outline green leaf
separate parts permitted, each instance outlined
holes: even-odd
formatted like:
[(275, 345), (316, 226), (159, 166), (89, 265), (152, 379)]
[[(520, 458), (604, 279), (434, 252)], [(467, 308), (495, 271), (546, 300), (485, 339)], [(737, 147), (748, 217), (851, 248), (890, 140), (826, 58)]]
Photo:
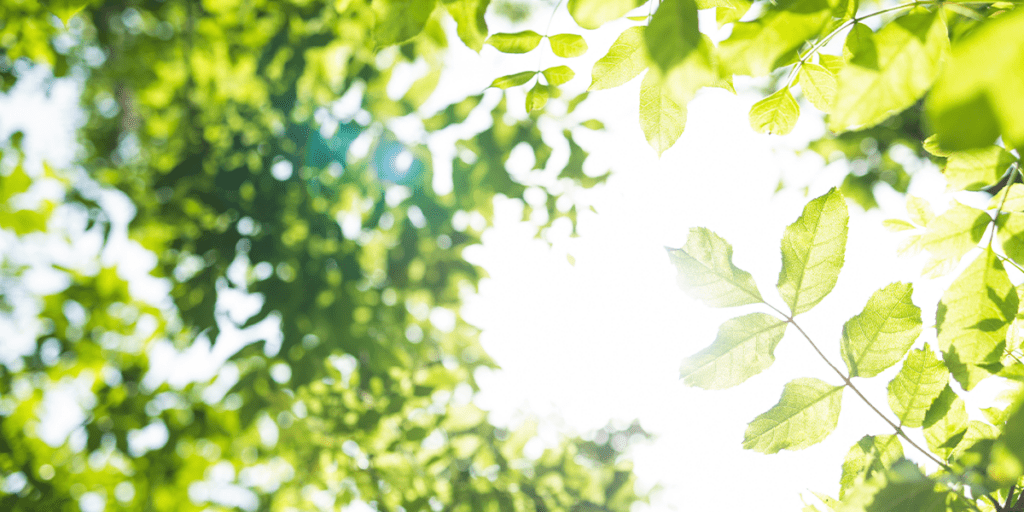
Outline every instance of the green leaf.
[(68, 28), (70, 19), (85, 8), (88, 4), (90, 0), (49, 0), (44, 3), (50, 12), (57, 16), (62, 22), (65, 28)]
[(644, 26), (629, 27), (621, 33), (609, 49), (608, 53), (594, 64), (592, 72), (592, 82), (588, 90), (598, 90), (612, 88), (624, 84), (637, 76), (648, 67), (648, 59), (643, 37)]
[(873, 126), (894, 114), (914, 104), (931, 87), (950, 51), (945, 23), (938, 9), (936, 13), (914, 13), (899, 18), (887, 24), (870, 37), (853, 39), (859, 42), (856, 48), (851, 49), (852, 57), (837, 77), (838, 85), (837, 99), (828, 119), (828, 129), (837, 132)]
[(960, 150), (988, 146), (1001, 136), (1007, 147), (1024, 148), (1024, 82), (1021, 78), (1020, 62), (1024, 62), (1024, 10), (1015, 9), (1011, 12), (987, 19), (957, 42), (952, 52), (952, 57), (937, 81), (926, 103), (926, 111), (940, 146), (947, 150)]
[(934, 401), (926, 414), (923, 424), (923, 433), (930, 450), (942, 459), (948, 458), (962, 439), (967, 427), (968, 418), (964, 403), (948, 384)]
[(537, 74), (535, 71), (526, 71), (518, 73), (512, 74), (500, 77), (494, 80), (490, 86), (491, 87), (496, 87), (501, 89), (505, 89), (525, 84)]
[(985, 440), (992, 440), (999, 437), (1000, 431), (998, 428), (983, 422), (975, 420), (971, 420), (967, 422), (967, 427), (961, 440), (951, 454), (955, 459), (971, 448), (980, 441)]
[(1024, 213), (1003, 213), (997, 219), (997, 236), (1004, 251), (1007, 257), (1019, 264), (1024, 264)]
[(484, 15), (491, 0), (442, 0), (443, 5), (456, 22), (457, 26), (457, 35), (467, 46), (477, 52), (481, 50), (488, 32)]
[(865, 512), (946, 512), (946, 492), (941, 493), (936, 491), (937, 486), (936, 482), (925, 476), (913, 462), (904, 459), (895, 463), (891, 469), (885, 472), (885, 483), (875, 494), (869, 506), (864, 508)]
[(719, 26), (737, 21), (748, 11), (752, 4), (750, 0), (695, 0), (698, 10), (712, 8), (716, 8), (716, 19)]
[(888, 399), (890, 407), (903, 427), (920, 427), (930, 406), (946, 386), (948, 381), (948, 372), (944, 364), (932, 352), (926, 343), (924, 348), (911, 351), (898, 374), (888, 385)]
[(806, 62), (801, 68), (797, 78), (803, 94), (811, 104), (823, 112), (829, 112), (836, 98), (837, 84), (835, 75), (823, 66)]
[(930, 205), (922, 199), (912, 195), (907, 195), (906, 207), (910, 220), (919, 226), (926, 227), (935, 217)]
[(839, 74), (846, 63), (846, 58), (842, 56), (831, 55), (827, 54), (819, 53), (818, 56), (819, 65), (827, 70), (835, 77)]
[(883, 472), (903, 457), (903, 448), (897, 435), (880, 435), (876, 436), (865, 436), (852, 446), (845, 458), (842, 468), (839, 496), (841, 501), (853, 486), (870, 477), (876, 472)]
[(1017, 183), (1013, 183), (1005, 187), (991, 199), (988, 205), (988, 209), (1000, 209), (1004, 212), (1017, 212), (1024, 211), (1024, 184)]
[(853, 317), (844, 324), (841, 345), (842, 356), (849, 370), (850, 377), (872, 377), (900, 361), (913, 344), (922, 329), (921, 310), (911, 302), (912, 285), (904, 283), (892, 283), (872, 295), (861, 313)]
[(542, 110), (545, 106), (549, 98), (549, 91), (548, 86), (541, 85), (538, 81), (528, 92), (526, 98), (526, 108), (527, 112), (532, 112)]
[(14, 168), (10, 174), (6, 176), (0, 175), (0, 207), (7, 203), (11, 198), (27, 191), (30, 187), (32, 183), (32, 179), (24, 171), (23, 166), (19, 165)]
[(943, 172), (948, 183), (946, 191), (953, 192), (963, 190), (976, 191), (996, 183), (1002, 178), (1011, 164), (1018, 160), (1003, 148), (998, 146), (990, 146), (985, 148), (953, 152), (949, 154), (946, 166)]
[(743, 444), (744, 448), (768, 454), (775, 453), (783, 449), (799, 450), (820, 442), (834, 430), (839, 418), (843, 386), (833, 386), (815, 378), (799, 378), (786, 384), (779, 402), (768, 411), (755, 418), (748, 426)]
[(567, 58), (577, 57), (585, 54), (588, 48), (587, 44), (582, 36), (574, 34), (558, 34), (549, 37), (549, 41), (554, 54), (560, 57)]
[(640, 125), (650, 146), (656, 150), (659, 156), (674, 144), (682, 134), (686, 120), (686, 105), (679, 103), (669, 96), (660, 74), (657, 70), (652, 68), (644, 78), (640, 88), (639, 111)]
[(575, 74), (572, 69), (564, 65), (552, 67), (543, 71), (543, 75), (550, 86), (555, 86), (562, 85), (574, 78)]
[(944, 150), (938, 145), (937, 137), (933, 134), (926, 138), (923, 142), (923, 147), (929, 154), (944, 158), (950, 156), (953, 152)]
[(794, 316), (810, 309), (824, 298), (834, 287), (843, 264), (847, 234), (848, 213), (845, 201), (837, 189), (833, 188), (826, 194), (814, 199), (806, 205), (801, 216), (785, 230), (781, 245), (783, 262), (777, 286), (782, 297)]
[(959, 381), (964, 379), (953, 369), (958, 362), (979, 365), (998, 363), (1003, 353), (1007, 327), (1018, 311), (1018, 296), (1001, 262), (991, 249), (986, 249), (950, 286), (943, 295), (938, 305), (936, 319), (939, 345), (944, 354), (944, 358)]
[(775, 4), (768, 5), (763, 15), (755, 21), (736, 23), (729, 38), (722, 42), (719, 47), (723, 62), (730, 73), (757, 76), (765, 76), (778, 67), (786, 64), (789, 57), (808, 41), (817, 37), (831, 17), (831, 6), (828, 0), (783, 0)]
[(701, 40), (701, 35), (698, 29), (697, 10), (694, 0), (663, 0), (654, 14), (645, 32), (646, 45), (651, 59), (660, 69), (663, 73), (668, 71), (683, 60), (686, 56), (697, 48)]
[(422, 32), (435, 6), (436, 0), (373, 0), (372, 5), (376, 20), (373, 31), (374, 38), (377, 48), (389, 46), (405, 42)]
[(687, 385), (708, 389), (723, 389), (737, 385), (766, 369), (774, 362), (774, 350), (784, 335), (787, 323), (770, 315), (762, 313), (754, 313), (737, 318), (731, 319), (722, 324), (712, 345), (683, 361), (681, 375)]
[(909, 230), (917, 229), (917, 227), (910, 223), (899, 219), (887, 219), (883, 221), (883, 226), (888, 230), (892, 232), (897, 232)]
[(607, 22), (621, 17), (637, 6), (636, 0), (568, 0), (568, 10), (573, 18), (580, 27), (591, 30), (596, 29)]
[(732, 262), (732, 248), (730, 244), (713, 232), (705, 228), (691, 228), (686, 244), (682, 249), (669, 250), (669, 257), (678, 270), (678, 284), (687, 293), (713, 307), (729, 307), (762, 302), (762, 298), (751, 275), (747, 272), (736, 267)]
[(783, 88), (754, 104), (751, 108), (749, 115), (751, 127), (756, 131), (763, 134), (769, 134), (784, 135), (789, 133), (794, 127), (799, 116), (799, 106), (787, 87)]
[(991, 219), (985, 212), (954, 201), (954, 205), (941, 215), (931, 220), (927, 225), (927, 232), (922, 236), (921, 245), (937, 260), (950, 261), (953, 267), (969, 251), (976, 247), (984, 234)]
[(515, 33), (499, 33), (493, 34), (486, 39), (485, 44), (489, 44), (499, 51), (505, 53), (518, 54), (527, 53), (535, 49), (542, 40), (542, 36), (536, 32), (531, 30), (527, 30)]

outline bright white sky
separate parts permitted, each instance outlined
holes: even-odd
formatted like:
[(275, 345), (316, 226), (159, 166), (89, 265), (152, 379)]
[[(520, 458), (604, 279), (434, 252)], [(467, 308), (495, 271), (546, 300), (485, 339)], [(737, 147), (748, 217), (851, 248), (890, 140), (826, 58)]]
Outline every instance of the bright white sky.
[[(788, 511), (802, 508), (800, 493), (809, 490), (836, 494), (844, 454), (862, 435), (892, 433), (854, 394), (846, 392), (839, 428), (822, 443), (802, 451), (766, 456), (740, 448), (746, 423), (775, 404), (786, 381), (810, 375), (838, 385), (840, 381), (792, 329), (777, 349), (775, 366), (735, 388), (719, 392), (685, 388), (677, 376), (682, 359), (712, 343), (721, 321), (759, 309), (713, 310), (689, 299), (677, 286), (664, 246), (682, 247), (690, 227), (707, 226), (734, 244), (734, 263), (753, 274), (764, 296), (781, 305), (774, 288), (780, 263), (779, 242), (784, 227), (796, 218), (807, 200), (839, 184), (845, 171), (839, 166), (825, 167), (820, 157), (793, 153), (823, 130), (819, 114), (807, 106), (793, 134), (782, 138), (758, 135), (750, 129), (746, 112), (757, 96), (708, 89), (690, 104), (686, 133), (660, 160), (645, 142), (637, 121), (638, 79), (621, 88), (593, 94), (585, 105), (609, 126), (608, 133), (578, 134), (578, 141), (592, 152), (588, 166), (615, 170), (606, 187), (577, 196), (598, 213), (581, 208), (578, 239), (555, 238), (553, 245), (533, 238), (534, 228), (521, 223), (519, 206), (509, 200), (498, 204), (494, 228), (484, 235), (484, 244), (465, 254), (490, 272), (478, 295), (466, 298), (465, 318), (483, 328), (483, 345), (504, 369), (479, 374), (483, 389), (477, 398), (497, 423), (519, 423), (529, 414), (539, 415), (548, 426), (541, 435), (550, 440), (555, 431), (589, 433), (615, 418), (624, 426), (637, 417), (657, 438), (630, 451), (643, 489), (661, 485), (650, 506), (638, 505), (637, 510), (738, 510), (755, 505), (759, 510)], [(904, 216), (901, 197), (885, 188), (878, 190), (884, 212), (865, 214), (852, 204), (846, 264), (834, 292), (800, 321), (835, 364), (840, 364), (838, 341), (843, 323), (861, 309), (872, 292), (894, 281), (919, 275), (921, 259), (896, 258), (899, 237), (881, 229), (882, 218)], [(506, 58), (487, 48), (479, 56), (469, 50), (454, 53), (439, 90), (483, 89), (495, 76), (536, 67), (536, 56)], [(74, 89), (58, 88), (49, 100), (38, 91), (18, 99), (0, 97), (0, 135), (34, 120), (60, 124), (74, 98)], [(72, 156), (59, 153), (72, 133), (53, 129), (31, 129), (25, 144), (59, 162)], [(935, 302), (950, 278), (929, 281), (915, 279), (915, 303), (922, 307), (926, 327), (933, 325)], [(591, 51), (570, 65), (583, 71), (606, 50), (625, 22), (587, 36)], [(942, 203), (943, 181), (933, 168), (919, 171), (910, 192)], [(887, 410), (885, 388), (896, 368), (863, 384), (863, 390), (881, 410)], [(585, 89), (590, 74), (580, 71), (567, 88)], [(917, 345), (934, 341), (934, 329), (926, 329)], [(795, 187), (775, 195), (780, 177)], [(32, 113), (18, 121), (10, 112)], [(809, 184), (809, 197), (796, 189)], [(548, 54), (545, 67), (559, 62)], [(924, 459), (908, 449), (907, 454), (919, 462)]]

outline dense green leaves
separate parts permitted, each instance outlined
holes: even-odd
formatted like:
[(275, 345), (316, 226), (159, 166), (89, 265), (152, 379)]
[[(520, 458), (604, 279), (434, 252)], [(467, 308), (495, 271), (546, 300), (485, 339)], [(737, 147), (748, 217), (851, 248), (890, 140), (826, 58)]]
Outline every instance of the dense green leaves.
[(827, 193), (812, 200), (805, 207), (801, 216), (785, 230), (781, 244), (783, 262), (777, 286), (783, 299), (789, 307), (793, 316), (807, 311), (822, 300), (834, 287), (844, 260), (849, 216), (845, 202), (840, 192), (834, 188)]
[(65, 27), (68, 27), (70, 19), (78, 13), (82, 11), (89, 2), (88, 0), (49, 0), (44, 2), (47, 8), (62, 21)]
[(653, 62), (665, 74), (699, 46), (701, 39), (701, 35), (698, 29), (697, 8), (693, 0), (662, 0), (644, 32), (648, 52)]
[(505, 53), (511, 53), (516, 54), (527, 53), (535, 49), (544, 37), (532, 30), (527, 30), (515, 33), (499, 33), (493, 34), (486, 39), (485, 44), (489, 44), (499, 51)]
[(785, 64), (795, 51), (820, 33), (831, 16), (832, 5), (826, 0), (785, 0), (766, 7), (765, 12), (754, 21), (736, 23), (729, 38), (722, 42), (720, 48), (724, 66), (729, 71), (735, 74), (745, 74), (755, 76), (763, 76), (768, 74), (774, 69)]
[(716, 19), (720, 25), (737, 21), (749, 10), (753, 2), (746, 0), (696, 0), (697, 8), (700, 10), (711, 8), (716, 8)]
[(588, 90), (598, 90), (616, 87), (633, 79), (648, 67), (648, 57), (643, 35), (644, 27), (638, 26), (628, 28), (621, 33), (609, 49), (606, 55), (595, 63), (592, 72), (592, 82)]
[(852, 446), (845, 458), (842, 468), (839, 496), (842, 500), (850, 490), (857, 484), (872, 476), (876, 472), (883, 472), (904, 456), (902, 445), (896, 435), (879, 435), (877, 436), (865, 436)]
[(947, 384), (936, 398), (927, 412), (923, 423), (924, 431), (924, 436), (930, 450), (944, 459), (950, 456), (963, 437), (967, 428), (968, 418), (963, 400)]
[(585, 54), (588, 48), (587, 44), (583, 37), (575, 34), (558, 34), (549, 37), (549, 41), (554, 54), (560, 57), (567, 58), (577, 57)]
[(941, 360), (937, 359), (926, 343), (924, 348), (911, 351), (905, 361), (900, 371), (888, 386), (888, 401), (891, 409), (896, 415), (900, 425), (908, 427), (920, 427), (924, 421), (926, 412), (948, 383), (948, 371)]
[(841, 346), (842, 355), (849, 371), (849, 377), (872, 377), (900, 361), (913, 344), (922, 329), (921, 311), (911, 300), (913, 290), (912, 285), (904, 283), (893, 283), (873, 294), (860, 314), (856, 315), (844, 324)]
[(723, 389), (737, 385), (766, 369), (774, 362), (774, 350), (784, 335), (787, 323), (772, 316), (762, 313), (754, 313), (727, 321), (720, 327), (716, 339), (711, 346), (684, 360), (680, 374), (687, 385), (708, 389)]
[(968, 390), (977, 382), (970, 375), (970, 368), (964, 365), (980, 366), (1000, 362), (1005, 346), (1005, 335), (1010, 321), (1016, 316), (1018, 308), (1018, 296), (1001, 262), (993, 251), (986, 249), (950, 286), (943, 295), (937, 310), (936, 323), (939, 345), (944, 354), (944, 359), (956, 378)]
[(1024, 61), (1024, 10), (1016, 9), (1011, 12), (986, 20), (954, 45), (951, 58), (928, 98), (927, 106), (928, 116), (936, 132), (939, 145), (947, 150), (959, 150), (989, 146), (1001, 135), (1006, 147), (1024, 148), (1024, 83), (1020, 62)]
[(891, 115), (912, 105), (931, 87), (950, 51), (946, 26), (939, 12), (933, 13), (915, 13), (901, 17), (886, 25), (875, 34), (862, 30), (852, 32), (846, 47), (852, 55), (838, 76), (837, 98), (828, 120), (829, 129), (838, 132), (877, 124)]
[(943, 171), (947, 181), (949, 191), (971, 190), (975, 191), (997, 183), (1011, 165), (1018, 159), (998, 145), (989, 147), (971, 150), (959, 151), (949, 154), (946, 166)]
[(732, 248), (730, 244), (713, 232), (705, 228), (691, 228), (685, 245), (682, 249), (668, 250), (670, 259), (677, 269), (679, 286), (690, 295), (713, 307), (729, 307), (762, 302), (762, 298), (750, 273), (736, 267), (732, 262)]
[(820, 442), (834, 430), (839, 418), (843, 386), (833, 386), (815, 378), (800, 378), (786, 384), (779, 402), (768, 411), (758, 416), (748, 425), (743, 443), (744, 448), (764, 453), (775, 453), (783, 449), (799, 450)]
[(751, 127), (757, 132), (766, 134), (785, 135), (792, 131), (799, 116), (799, 106), (788, 88), (783, 88), (754, 104), (751, 109), (749, 115)]

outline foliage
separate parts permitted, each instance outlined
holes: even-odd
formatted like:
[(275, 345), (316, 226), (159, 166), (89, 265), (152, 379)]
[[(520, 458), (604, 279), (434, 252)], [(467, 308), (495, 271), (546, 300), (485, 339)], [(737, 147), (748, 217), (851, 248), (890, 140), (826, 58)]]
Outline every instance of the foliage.
[[(0, 175), (0, 225), (6, 246), (0, 278), (5, 326), (30, 318), (20, 331), (28, 346), (8, 345), (0, 367), (0, 510), (112, 510), (337, 510), (359, 499), (377, 510), (625, 510), (638, 499), (631, 466), (611, 444), (569, 438), (541, 452), (525, 449), (537, 426), (497, 427), (471, 401), (475, 369), (495, 366), (478, 344), (478, 331), (460, 316), (461, 294), (474, 289), (483, 272), (460, 256), (489, 224), (495, 195), (520, 200), (530, 187), (549, 196), (539, 213), (541, 228), (575, 219), (575, 205), (558, 201), (562, 190), (604, 181), (582, 172), (587, 153), (572, 140), (572, 121), (552, 119), (568, 143), (568, 161), (554, 162), (535, 117), (515, 118), (500, 94), (470, 95), (432, 112), (422, 108), (440, 84), (448, 35), (443, 25), (454, 20), (457, 36), (478, 51), (485, 42), (512, 51), (525, 37), (487, 33), (487, 0), (233, 2), (229, 0), (71, 1), (0, 3), (0, 86), (11, 91), (32, 66), (47, 65), (56, 76), (80, 80), (83, 119), (75, 168), (40, 174), (12, 139)], [(134, 210), (126, 235), (152, 255), (150, 286), (167, 286), (168, 300), (144, 299), (124, 267), (95, 251), (67, 259), (88, 238), (117, 251), (115, 212), (104, 201), (121, 193)], [(156, 378), (174, 352), (230, 345), (240, 330), (257, 339), (215, 363), (213, 376), (176, 367), (177, 379)], [(463, 123), (476, 111), (491, 122), (457, 141), (457, 156), (432, 154), (426, 146), (439, 132)], [(64, 393), (80, 397), (81, 417), (67, 415), (69, 434), (44, 441), (42, 422), (58, 422), (45, 406)], [(526, 176), (512, 176), (504, 169), (511, 150), (521, 145), (534, 155), (535, 168)], [(587, 51), (582, 37), (549, 36), (555, 54), (570, 57)], [(44, 292), (32, 289), (25, 274), (38, 266), (63, 285)], [(26, 191), (57, 188), (59, 196), (26, 209)], [(540, 75), (554, 88), (573, 72), (562, 65)], [(394, 93), (413, 63), (426, 64), (408, 89)], [(259, 304), (247, 313), (227, 305), (243, 296)], [(435, 176), (450, 172), (451, 189), (435, 186)], [(62, 249), (35, 261), (41, 243)], [(412, 133), (391, 129), (402, 122), (418, 127)]]

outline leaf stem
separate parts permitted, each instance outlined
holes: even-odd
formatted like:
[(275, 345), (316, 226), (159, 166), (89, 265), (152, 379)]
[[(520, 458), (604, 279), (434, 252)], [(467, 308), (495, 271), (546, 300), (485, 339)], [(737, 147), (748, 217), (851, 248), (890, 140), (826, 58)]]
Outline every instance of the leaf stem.
[(823, 353), (812, 339), (793, 318), (767, 302), (762, 302), (767, 306), (777, 312), (785, 318), (785, 321), (793, 325), (810, 344), (815, 351), (834, 372), (843, 380), (845, 385), (851, 389), (881, 418), (892, 427), (899, 436), (942, 468), (952, 473), (952, 468), (921, 447), (914, 441), (908, 437), (901, 427), (892, 421), (873, 404), (868, 399), (853, 383), (850, 377), (833, 364)]
[[(559, 0), (556, 4), (553, 9), (543, 35), (544, 38), (549, 38), (550, 34), (550, 29), (554, 18), (557, 13), (559, 8), (562, 4), (563, 0)], [(538, 58), (537, 73), (540, 75), (542, 66), (544, 52), (539, 52)], [(539, 82), (539, 77), (537, 79)]]

